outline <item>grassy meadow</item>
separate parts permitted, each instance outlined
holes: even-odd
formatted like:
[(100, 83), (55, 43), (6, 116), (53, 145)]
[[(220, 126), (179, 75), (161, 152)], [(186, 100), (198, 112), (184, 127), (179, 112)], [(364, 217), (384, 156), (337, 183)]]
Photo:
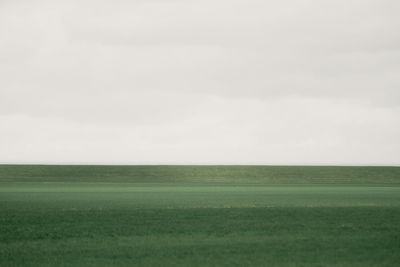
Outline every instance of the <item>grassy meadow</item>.
[(400, 167), (335, 167), (313, 166), (76, 166), (0, 165), (0, 266), (246, 266), (400, 266)]

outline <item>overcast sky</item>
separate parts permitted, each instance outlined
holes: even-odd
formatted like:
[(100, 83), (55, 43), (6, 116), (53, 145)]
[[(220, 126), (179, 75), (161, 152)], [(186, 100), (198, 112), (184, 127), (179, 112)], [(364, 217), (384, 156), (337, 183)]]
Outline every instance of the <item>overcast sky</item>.
[(400, 0), (281, 0), (277, 1), (235, 0), (96, 0), (62, 1), (0, 0), (0, 163), (195, 164), (301, 164), (400, 165)]

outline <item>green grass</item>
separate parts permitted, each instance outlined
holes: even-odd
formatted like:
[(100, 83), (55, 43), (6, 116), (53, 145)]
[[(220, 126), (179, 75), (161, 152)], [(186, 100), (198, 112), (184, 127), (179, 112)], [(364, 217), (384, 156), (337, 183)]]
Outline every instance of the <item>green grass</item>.
[[(0, 266), (173, 266), (400, 266), (400, 178), (398, 167), (337, 167), (193, 166), (11, 166), (2, 165), (0, 171)], [(192, 170), (192, 174), (185, 180), (184, 175)], [(174, 177), (169, 168), (178, 174)]]
[(29, 181), (52, 182), (115, 182), (162, 183), (201, 183), (257, 184), (308, 184), (312, 183), (335, 184), (400, 184), (400, 167), (380, 167), (328, 166), (100, 166), (36, 165), (0, 165), (0, 182), (25, 182)]

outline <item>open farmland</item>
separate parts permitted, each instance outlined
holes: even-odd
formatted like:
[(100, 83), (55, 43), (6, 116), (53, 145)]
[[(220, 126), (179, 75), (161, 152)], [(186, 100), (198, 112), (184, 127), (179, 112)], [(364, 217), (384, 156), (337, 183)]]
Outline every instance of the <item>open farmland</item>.
[(400, 262), (400, 167), (327, 167), (283, 166), (48, 166), (0, 165), (0, 266), (108, 266), (112, 265), (139, 266), (398, 266)]

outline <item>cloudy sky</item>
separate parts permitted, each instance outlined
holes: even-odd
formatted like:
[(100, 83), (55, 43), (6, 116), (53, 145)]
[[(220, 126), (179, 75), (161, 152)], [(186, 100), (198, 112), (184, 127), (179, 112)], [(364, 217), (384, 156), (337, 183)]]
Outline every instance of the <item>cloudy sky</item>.
[(0, 0), (0, 163), (83, 163), (136, 164), (369, 164), (400, 165), (400, 2), (396, 0), (283, 0), (276, 1), (248, 0), (98, 0), (56, 1)]

